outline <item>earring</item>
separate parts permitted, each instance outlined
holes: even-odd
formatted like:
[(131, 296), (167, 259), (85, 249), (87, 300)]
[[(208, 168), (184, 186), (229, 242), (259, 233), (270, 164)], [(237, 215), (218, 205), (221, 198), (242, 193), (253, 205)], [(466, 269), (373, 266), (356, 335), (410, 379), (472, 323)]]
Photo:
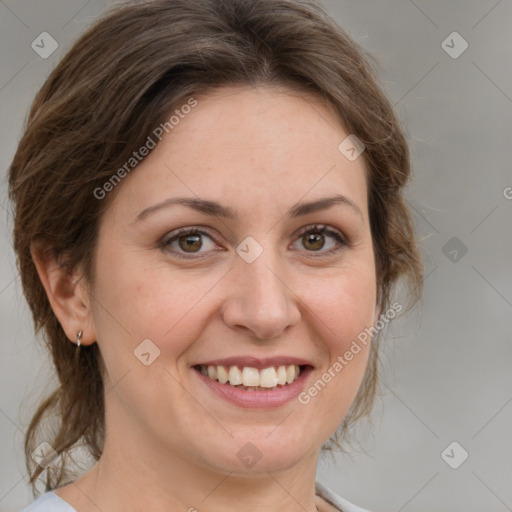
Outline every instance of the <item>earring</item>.
[(78, 333), (77, 331), (77, 336), (76, 341), (77, 347), (80, 347), (81, 343), (81, 339), (83, 334), (83, 332), (81, 329)]

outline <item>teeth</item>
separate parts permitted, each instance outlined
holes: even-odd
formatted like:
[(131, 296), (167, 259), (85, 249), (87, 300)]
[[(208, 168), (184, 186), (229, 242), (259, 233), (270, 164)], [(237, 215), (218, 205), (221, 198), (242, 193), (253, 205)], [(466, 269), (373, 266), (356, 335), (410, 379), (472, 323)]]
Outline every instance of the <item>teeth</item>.
[(260, 387), (271, 388), (277, 386), (277, 375), (274, 367), (270, 368), (266, 368), (261, 370), (260, 375)]
[[(207, 375), (212, 379), (217, 380), (217, 367), (215, 366), (208, 366), (207, 369)], [(204, 368), (204, 366), (201, 367)]]
[[(248, 367), (244, 367), (242, 373), (243, 386), (249, 386), (251, 387), (256, 386), (256, 387), (260, 385), (260, 376), (258, 371), (256, 368)], [(230, 378), (230, 384), (232, 383)]]
[(287, 382), (287, 374), (286, 367), (284, 366), (280, 366), (277, 371), (277, 384), (282, 385), (286, 384)]
[(300, 374), (300, 369), (298, 365), (284, 365), (277, 367), (270, 367), (259, 370), (252, 367), (244, 367), (241, 369), (236, 366), (224, 367), (226, 366), (212, 366), (200, 365), (200, 372), (205, 375), (214, 380), (218, 380), (221, 384), (229, 384), (233, 386), (242, 387), (248, 391), (254, 391), (262, 388), (267, 389), (292, 383)]
[(229, 368), (229, 383), (232, 385), (239, 385), (243, 383), (242, 377), (242, 373), (240, 371), (236, 366), (233, 366)]
[(218, 366), (217, 369), (218, 381), (222, 384), (224, 384), (228, 382), (229, 378), (228, 374), (224, 367), (222, 366)]
[(293, 381), (295, 377), (295, 373), (299, 371), (296, 370), (296, 368), (299, 368), (291, 365), (286, 368), (286, 381), (289, 385)]

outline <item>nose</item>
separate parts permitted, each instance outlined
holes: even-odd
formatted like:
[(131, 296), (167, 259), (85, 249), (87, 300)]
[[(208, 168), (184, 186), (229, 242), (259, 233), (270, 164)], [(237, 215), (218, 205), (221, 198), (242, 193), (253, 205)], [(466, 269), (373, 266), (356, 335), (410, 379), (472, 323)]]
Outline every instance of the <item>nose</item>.
[(232, 273), (228, 294), (223, 304), (222, 311), (223, 320), (230, 328), (241, 331), (248, 331), (255, 337), (262, 339), (271, 339), (279, 336), (287, 329), (300, 321), (301, 315), (297, 301), (297, 297), (292, 288), (291, 283), (287, 283), (286, 275), (281, 265), (277, 265), (277, 259), (269, 254), (270, 250), (265, 250), (254, 262), (248, 263), (238, 256), (235, 264), (237, 268)]

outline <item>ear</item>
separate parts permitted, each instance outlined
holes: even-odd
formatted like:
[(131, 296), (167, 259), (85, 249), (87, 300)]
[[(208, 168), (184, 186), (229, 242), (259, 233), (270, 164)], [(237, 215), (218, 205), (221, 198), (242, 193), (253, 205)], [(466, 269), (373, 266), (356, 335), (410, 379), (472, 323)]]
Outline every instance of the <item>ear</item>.
[(39, 243), (32, 243), (31, 248), (31, 254), (41, 281), (44, 287), (54, 313), (58, 319), (66, 335), (71, 341), (76, 342), (78, 332), (83, 331), (81, 342), (82, 345), (92, 344), (96, 339), (90, 302), (90, 297), (85, 279), (77, 273), (72, 273), (53, 256), (52, 252)]

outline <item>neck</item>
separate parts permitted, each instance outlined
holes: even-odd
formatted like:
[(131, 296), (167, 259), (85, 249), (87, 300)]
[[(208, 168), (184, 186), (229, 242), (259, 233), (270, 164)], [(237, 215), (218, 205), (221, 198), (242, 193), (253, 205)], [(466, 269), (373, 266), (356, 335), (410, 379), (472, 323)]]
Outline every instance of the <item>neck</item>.
[[(150, 510), (154, 512), (195, 511), (222, 512), (239, 511), (241, 504), (246, 512), (276, 511), (283, 512), (317, 512), (319, 501), (315, 496), (315, 483), (318, 452), (309, 454), (294, 465), (285, 469), (254, 471), (246, 474), (209, 467), (192, 460), (188, 454), (162, 447), (149, 436), (139, 436), (125, 426), (124, 429), (114, 429), (115, 437), (107, 432), (102, 457), (90, 471), (76, 483), (88, 501), (95, 505), (91, 510), (100, 510), (112, 512), (133, 512), (141, 510)], [(88, 509), (84, 505), (79, 511)], [(133, 439), (146, 440), (141, 442)]]

